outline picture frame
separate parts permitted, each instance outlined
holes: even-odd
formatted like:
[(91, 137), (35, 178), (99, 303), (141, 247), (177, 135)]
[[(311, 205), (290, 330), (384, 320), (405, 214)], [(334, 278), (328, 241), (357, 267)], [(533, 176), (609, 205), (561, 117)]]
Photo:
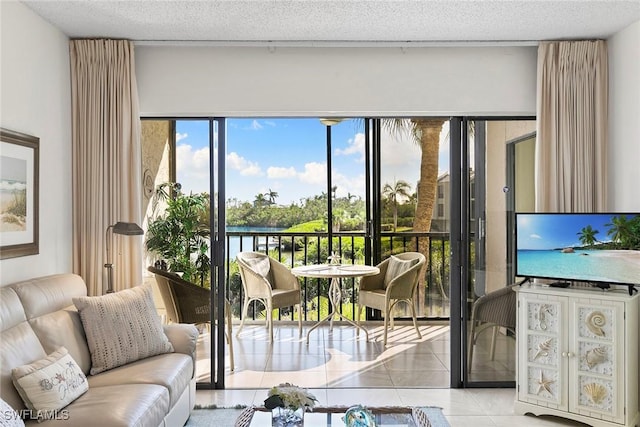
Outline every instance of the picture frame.
[(34, 136), (0, 128), (0, 259), (5, 259), (39, 254), (39, 138)]

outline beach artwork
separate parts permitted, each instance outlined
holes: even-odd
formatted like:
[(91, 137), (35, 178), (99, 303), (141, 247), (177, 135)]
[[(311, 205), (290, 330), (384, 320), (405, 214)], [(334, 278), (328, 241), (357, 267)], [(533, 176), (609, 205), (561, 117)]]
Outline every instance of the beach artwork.
[(0, 232), (26, 231), (27, 207), (27, 160), (2, 155), (0, 158)]
[(10, 258), (31, 255), (39, 253), (38, 230), (38, 194), (39, 138), (32, 136), (0, 128), (0, 259)]
[(590, 282), (590, 281), (614, 284), (640, 284), (640, 215), (636, 214), (597, 213), (585, 214), (550, 214), (518, 214), (517, 219), (517, 275), (524, 277), (550, 278)]

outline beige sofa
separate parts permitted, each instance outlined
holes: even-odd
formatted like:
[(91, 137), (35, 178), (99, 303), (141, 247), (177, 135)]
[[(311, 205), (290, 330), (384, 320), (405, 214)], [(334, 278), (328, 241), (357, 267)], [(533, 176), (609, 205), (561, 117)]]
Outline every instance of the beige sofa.
[(195, 349), (198, 332), (194, 325), (176, 324), (164, 326), (164, 331), (173, 347), (173, 352), (149, 357), (93, 375), (89, 375), (92, 360), (81, 318), (73, 303), (72, 298), (86, 296), (87, 290), (82, 277), (71, 274), (60, 274), (29, 280), (0, 288), (0, 392), (2, 399), (19, 412), (26, 408), (12, 381), (11, 372), (14, 367), (32, 363), (45, 357), (61, 346), (65, 347), (87, 377), (88, 390), (65, 408), (64, 416), (38, 424), (35, 420), (26, 421), (26, 425), (49, 425), (105, 427), (131, 426), (172, 427), (185, 425), (195, 401)]

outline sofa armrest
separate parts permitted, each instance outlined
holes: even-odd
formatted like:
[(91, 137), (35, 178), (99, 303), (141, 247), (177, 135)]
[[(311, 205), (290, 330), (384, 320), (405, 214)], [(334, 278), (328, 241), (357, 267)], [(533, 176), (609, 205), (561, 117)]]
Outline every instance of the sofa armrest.
[(196, 352), (196, 345), (199, 333), (196, 327), (191, 324), (182, 324), (174, 323), (172, 324), (164, 325), (164, 331), (166, 335), (173, 347), (175, 352), (188, 355), (192, 357), (194, 365), (194, 370), (195, 372)]

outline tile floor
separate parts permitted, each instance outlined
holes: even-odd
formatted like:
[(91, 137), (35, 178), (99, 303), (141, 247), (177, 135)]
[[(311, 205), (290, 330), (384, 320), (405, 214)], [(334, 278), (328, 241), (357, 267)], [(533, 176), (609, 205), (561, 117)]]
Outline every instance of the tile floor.
[[(383, 325), (379, 322), (367, 322), (366, 327), (369, 332), (369, 341), (358, 335), (352, 326), (336, 323), (332, 333), (326, 325), (311, 331), (309, 344), (305, 343), (308, 328), (303, 328), (303, 336), (299, 339), (296, 324), (279, 324), (274, 329), (274, 343), (268, 342), (266, 329), (260, 324), (246, 325), (239, 337), (233, 337), (235, 370), (230, 372), (228, 356), (226, 363), (225, 387), (231, 389), (250, 389), (267, 388), (280, 382), (288, 381), (306, 387), (355, 388), (363, 387), (384, 388), (449, 388), (450, 332), (448, 321), (432, 321), (418, 325), (423, 338), (418, 339), (411, 322), (397, 322), (395, 329), (389, 333), (388, 344), (385, 348), (382, 343)], [(495, 360), (489, 360), (490, 333), (485, 333), (475, 348), (472, 370), (470, 374), (472, 380), (498, 380), (513, 381), (515, 377), (515, 340), (501, 335), (497, 339)], [(209, 335), (205, 333), (201, 335), (197, 353), (197, 380), (204, 382), (209, 382), (210, 359), (208, 347)]]
[[(431, 322), (419, 325), (423, 339), (418, 339), (412, 326), (407, 323), (398, 322), (385, 349), (382, 344), (382, 324), (368, 321), (369, 341), (357, 336), (353, 327), (336, 323), (332, 332), (324, 326), (311, 332), (309, 345), (305, 344), (307, 328), (303, 328), (303, 336), (299, 339), (296, 324), (278, 324), (274, 331), (274, 343), (268, 343), (266, 329), (261, 324), (247, 325), (238, 338), (234, 336), (235, 371), (226, 370), (225, 390), (197, 390), (195, 403), (205, 406), (232, 407), (236, 405), (262, 405), (269, 387), (282, 382), (290, 382), (310, 389), (318, 399), (321, 406), (345, 406), (361, 403), (372, 406), (407, 406), (430, 405), (441, 407), (452, 427), (465, 426), (481, 427), (488, 426), (584, 426), (583, 424), (554, 417), (521, 416), (513, 414), (514, 389), (449, 389), (449, 322)], [(482, 378), (514, 380), (515, 347), (513, 339), (500, 336), (496, 348), (495, 361), (489, 361), (489, 333), (475, 348), (472, 375)], [(208, 380), (208, 334), (204, 333), (198, 348), (198, 375), (201, 380)]]

